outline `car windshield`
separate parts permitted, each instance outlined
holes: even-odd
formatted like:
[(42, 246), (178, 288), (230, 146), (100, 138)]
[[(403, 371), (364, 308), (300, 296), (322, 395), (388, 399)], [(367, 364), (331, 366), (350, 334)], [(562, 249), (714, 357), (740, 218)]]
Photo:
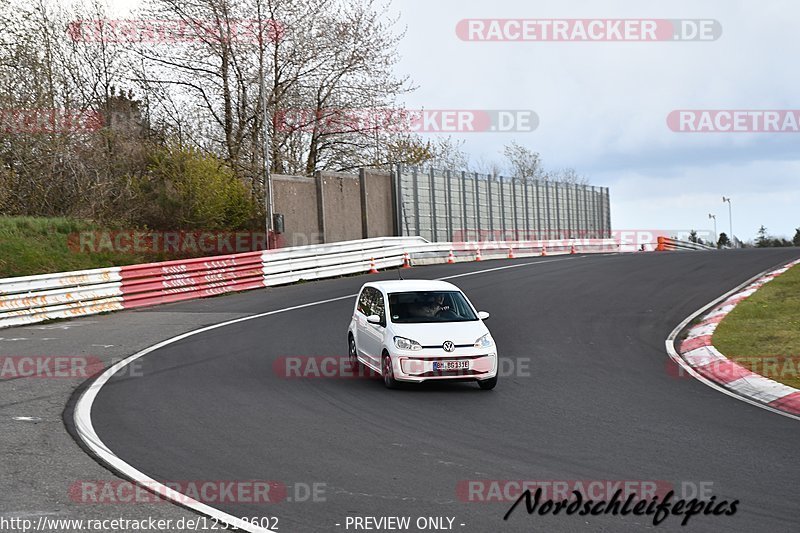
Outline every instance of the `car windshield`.
[(389, 302), (391, 321), (395, 323), (431, 323), (476, 321), (478, 318), (462, 293), (455, 291), (420, 291), (420, 292), (389, 293)]

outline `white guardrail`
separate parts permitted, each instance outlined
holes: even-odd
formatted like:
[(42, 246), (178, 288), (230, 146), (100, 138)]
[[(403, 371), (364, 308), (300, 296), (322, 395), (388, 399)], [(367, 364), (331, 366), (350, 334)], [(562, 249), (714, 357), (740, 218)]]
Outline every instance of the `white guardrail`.
[(696, 251), (701, 250), (716, 250), (717, 248), (713, 246), (674, 239), (665, 237), (658, 237), (658, 242), (656, 251), (692, 250)]
[(581, 253), (633, 252), (638, 248), (608, 239), (545, 241), (486, 241), (478, 243), (430, 243), (419, 237), (389, 237), (220, 256), (73, 272), (0, 279), (0, 328), (40, 322), (52, 319), (68, 318), (206, 297), (232, 292), (365, 272), (405, 265), (418, 265), (491, 259)]

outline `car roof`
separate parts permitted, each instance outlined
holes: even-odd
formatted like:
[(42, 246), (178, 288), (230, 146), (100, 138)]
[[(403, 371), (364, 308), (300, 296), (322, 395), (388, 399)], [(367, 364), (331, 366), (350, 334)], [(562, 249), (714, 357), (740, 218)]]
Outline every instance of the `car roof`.
[(370, 286), (378, 289), (385, 293), (426, 291), (456, 291), (461, 292), (459, 288), (452, 284), (443, 281), (427, 280), (395, 280), (391, 281), (387, 281), (371, 282), (364, 285)]

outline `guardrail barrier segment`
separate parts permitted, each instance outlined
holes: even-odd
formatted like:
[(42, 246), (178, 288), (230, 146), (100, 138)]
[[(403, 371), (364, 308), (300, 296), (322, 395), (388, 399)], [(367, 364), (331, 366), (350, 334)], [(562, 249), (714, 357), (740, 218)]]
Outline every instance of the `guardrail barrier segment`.
[(48, 274), (15, 278), (0, 279), (0, 328), (10, 326), (41, 322), (46, 320), (79, 316), (123, 309), (122, 301), (120, 267), (107, 268), (75, 272)]
[(683, 241), (666, 237), (659, 236), (656, 251), (692, 250), (716, 250), (716, 247), (708, 245), (686, 241)]
[[(443, 242), (431, 243), (420, 237), (386, 237), (370, 239), (164, 262), (14, 278), (0, 279), (0, 328), (148, 306), (309, 280), (328, 278), (383, 269), (402, 266), (408, 256), (413, 265), (435, 264), (493, 259), (572, 254), (630, 252), (638, 251), (635, 247), (609, 239), (580, 239), (520, 241)], [(657, 250), (680, 249), (688, 243), (659, 238)], [(685, 249), (711, 249), (697, 247)]]

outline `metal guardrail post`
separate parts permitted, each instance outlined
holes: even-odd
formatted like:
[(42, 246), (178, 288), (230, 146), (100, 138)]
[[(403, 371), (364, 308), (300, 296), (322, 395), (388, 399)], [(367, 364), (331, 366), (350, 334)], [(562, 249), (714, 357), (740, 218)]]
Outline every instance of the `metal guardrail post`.
[(515, 238), (518, 238), (519, 234), (518, 212), (517, 203), (517, 178), (513, 177), (511, 179), (512, 201), (512, 212), (513, 222), (514, 228)]
[(320, 239), (322, 244), (326, 243), (327, 239), (326, 232), (325, 204), (324, 199), (324, 179), (321, 171), (317, 171), (315, 174), (315, 179), (317, 200), (318, 222), (318, 227), (320, 235)]
[(506, 239), (507, 226), (506, 205), (505, 199), (504, 178), (501, 176), (498, 181), (499, 181), (500, 197), (500, 213), (501, 225), (503, 233), (503, 239)]
[(448, 227), (449, 241), (452, 242), (454, 237), (453, 218), (453, 208), (452, 185), (452, 178), (451, 171), (447, 169), (445, 177), (446, 181), (447, 199), (447, 221)]
[(491, 174), (487, 174), (487, 195), (488, 199), (489, 221), (489, 230), (490, 240), (495, 240), (494, 231), (494, 211), (493, 200), (492, 187), (493, 177)]
[(563, 228), (561, 224), (561, 200), (559, 197), (559, 187), (557, 181), (553, 183), (553, 188), (555, 189), (556, 207), (556, 239), (561, 239), (563, 235), (561, 233)]
[(467, 241), (469, 240), (469, 225), (467, 221), (467, 210), (466, 187), (466, 172), (462, 170), (461, 175), (461, 179), (460, 183), (461, 187), (462, 209), (463, 216), (462, 223), (462, 240)]
[[(551, 196), (550, 189), (550, 182), (545, 180), (545, 193), (546, 215), (546, 224), (547, 228), (544, 237), (546, 239), (551, 237), (552, 223), (551, 203), (550, 200)], [(540, 239), (544, 236), (539, 235)]]
[(368, 202), (368, 198), (367, 197), (368, 193), (367, 189), (366, 170), (364, 167), (359, 170), (359, 181), (360, 199), (362, 227), (362, 238), (365, 239), (369, 238)]
[(415, 229), (417, 235), (421, 236), (422, 232), (421, 230), (420, 213), (420, 208), (418, 180), (418, 170), (415, 166), (412, 171), (412, 184), (414, 204)]
[(528, 178), (524, 176), (523, 180), (524, 194), (523, 200), (524, 204), (525, 224), (525, 229), (526, 235), (530, 235), (530, 213), (529, 190), (529, 185)]
[(477, 236), (477, 240), (480, 241), (482, 240), (481, 231), (482, 227), (481, 220), (480, 198), (481, 200), (480, 186), (477, 172), (473, 172), (474, 188), (474, 197), (475, 210), (474, 208), (475, 215)]
[(584, 238), (589, 238), (590, 232), (591, 231), (590, 224), (589, 210), (588, 197), (588, 193), (586, 184), (583, 184), (582, 191), (583, 200), (584, 208), (583, 210), (584, 214)]
[(429, 182), (430, 192), (429, 196), (430, 200), (431, 226), (432, 238), (431, 240), (435, 242), (438, 241), (438, 230), (436, 202), (435, 172), (433, 168), (429, 168)]
[[(537, 237), (541, 238), (542, 234), (542, 224), (541, 215), (542, 201), (540, 189), (539, 184), (539, 179), (534, 180), (534, 189), (536, 201), (536, 233)], [(529, 234), (528, 238), (532, 237)]]
[(392, 224), (393, 236), (400, 236), (402, 233), (402, 219), (401, 221), (402, 210), (399, 199), (401, 165), (397, 165), (392, 167), (390, 175), (391, 199), (394, 212), (393, 216)]

